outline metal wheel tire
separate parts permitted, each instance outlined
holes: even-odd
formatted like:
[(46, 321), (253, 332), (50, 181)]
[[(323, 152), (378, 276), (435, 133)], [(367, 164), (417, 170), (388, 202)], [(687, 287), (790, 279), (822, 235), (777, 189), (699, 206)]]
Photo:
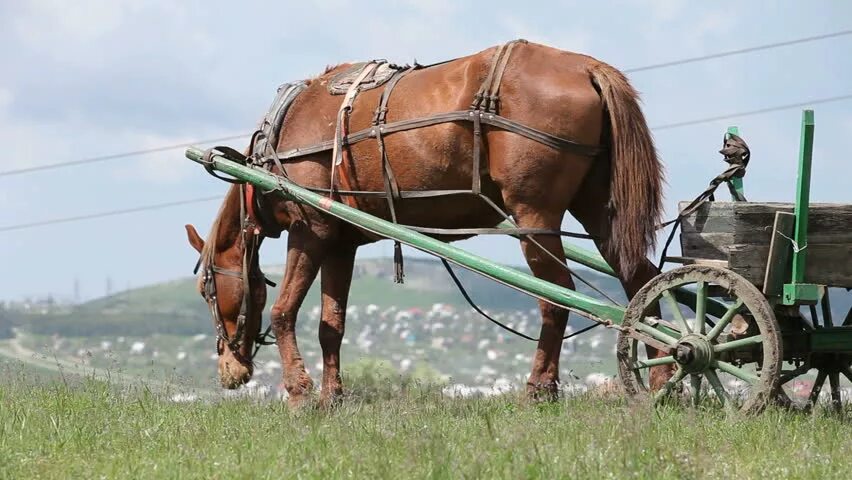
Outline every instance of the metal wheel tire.
[[(778, 386), (783, 355), (779, 328), (772, 309), (765, 297), (755, 286), (738, 274), (723, 268), (699, 265), (688, 265), (658, 275), (641, 289), (628, 305), (617, 344), (617, 354), (619, 375), (627, 394), (635, 399), (652, 393), (655, 403), (670, 398), (673, 390), (688, 390), (695, 406), (711, 402), (748, 413), (757, 413), (773, 400)], [(675, 366), (675, 373), (659, 390), (651, 392), (648, 383), (651, 367)], [(683, 313), (672, 293), (675, 289), (695, 286), (695, 305), (691, 306), (694, 313)], [(708, 313), (708, 291), (712, 290), (725, 292), (720, 308), (713, 310), (723, 314), (714, 317)], [(658, 357), (642, 359), (648, 345), (667, 349)], [(746, 391), (740, 389), (736, 382), (741, 382)]]

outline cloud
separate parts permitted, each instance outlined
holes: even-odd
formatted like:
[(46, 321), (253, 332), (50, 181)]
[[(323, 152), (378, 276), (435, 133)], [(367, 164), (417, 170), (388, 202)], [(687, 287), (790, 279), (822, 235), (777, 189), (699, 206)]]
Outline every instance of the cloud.
[(62, 50), (53, 48), (58, 45), (66, 47), (70, 44), (85, 44), (101, 39), (120, 28), (129, 14), (139, 10), (141, 3), (128, 1), (118, 2), (107, 0), (75, 0), (73, 8), (68, 8), (68, 4), (62, 0), (34, 0), (20, 3), (13, 21), (14, 31), (21, 42), (37, 49), (49, 52)]
[(502, 14), (497, 16), (497, 24), (506, 32), (509, 39), (520, 38), (570, 51), (582, 53), (588, 52), (591, 48), (591, 37), (588, 32), (579, 27), (579, 22), (571, 25), (559, 25), (559, 29), (544, 28), (539, 24), (529, 22), (518, 16), (510, 14)]
[(0, 87), (0, 116), (4, 115), (6, 111), (11, 104), (13, 100), (13, 96), (12, 91), (6, 88)]

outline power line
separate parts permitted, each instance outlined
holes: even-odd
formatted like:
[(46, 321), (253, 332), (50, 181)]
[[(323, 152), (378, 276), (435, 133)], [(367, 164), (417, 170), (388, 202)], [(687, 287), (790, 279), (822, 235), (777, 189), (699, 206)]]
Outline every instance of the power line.
[(773, 49), (798, 44), (849, 35), (852, 34), (852, 30), (844, 30), (836, 32), (772, 43), (711, 54), (700, 56), (687, 58), (666, 62), (644, 66), (631, 68), (622, 70), (627, 73), (632, 73), (657, 69), (709, 60), (759, 51)]
[(146, 149), (137, 150), (100, 156), (90, 157), (72, 161), (41, 165), (0, 172), (0, 177), (16, 175), (45, 170), (75, 166), (100, 162), (166, 151), (187, 147), (200, 144), (205, 144), (230, 141), (248, 137), (249, 133), (230, 136), (185, 143), (167, 145)]
[(843, 100), (852, 99), (852, 94), (838, 96), (812, 100), (808, 101), (777, 106), (748, 111), (734, 113), (712, 117), (660, 125), (652, 127), (652, 130), (663, 130), (698, 124), (709, 123), (720, 120), (772, 112), (800, 107), (807, 107), (813, 105), (834, 102)]
[[(21, 224), (0, 227), (0, 232), (27, 229), (37, 227), (119, 215), (168, 208), (182, 205), (205, 202), (220, 199), (222, 195), (149, 205), (132, 208), (108, 211), (85, 215)], [(788, 109), (852, 99), (852, 94), (824, 98), (748, 111), (738, 112), (692, 120), (655, 126), (650, 128), (656, 131), (677, 128), (692, 125), (714, 122), (720, 120), (766, 113)]]
[(59, 224), (106, 217), (148, 211), (168, 208), (217, 200), (224, 198), (219, 194), (218, 196), (203, 197), (199, 198), (169, 202), (115, 210), (77, 216), (27, 223), (0, 227), (0, 232), (20, 230), (43, 226)]
[[(0, 172), (0, 177), (12, 176), (45, 170), (68, 167), (142, 155), (172, 150), (202, 144), (229, 141), (248, 137), (251, 135), (247, 133), (227, 137), (184, 143), (168, 145), (147, 149), (125, 152), (70, 161), (5, 171)], [(771, 49), (843, 36), (852, 34), (852, 29), (835, 32), (757, 46), (677, 60), (622, 70), (626, 73), (633, 73), (697, 62)]]

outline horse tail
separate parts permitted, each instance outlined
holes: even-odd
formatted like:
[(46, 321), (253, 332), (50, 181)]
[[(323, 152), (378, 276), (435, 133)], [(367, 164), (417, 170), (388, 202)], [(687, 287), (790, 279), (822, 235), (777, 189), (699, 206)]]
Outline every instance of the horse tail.
[(592, 82), (598, 89), (608, 116), (608, 145), (610, 161), (609, 212), (611, 223), (610, 238), (606, 239), (604, 248), (608, 249), (611, 256), (619, 259), (619, 265), (612, 265), (625, 277), (630, 276), (656, 245), (656, 227), (662, 216), (662, 191), (664, 180), (664, 169), (657, 155), (650, 130), (640, 108), (638, 94), (620, 71), (602, 62), (596, 62), (589, 69)]

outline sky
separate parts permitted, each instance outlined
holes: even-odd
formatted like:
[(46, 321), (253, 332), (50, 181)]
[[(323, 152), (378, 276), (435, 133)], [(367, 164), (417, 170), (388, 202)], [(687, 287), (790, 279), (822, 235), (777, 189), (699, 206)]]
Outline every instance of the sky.
[[(16, 169), (250, 132), (271, 103), (278, 84), (316, 75), (328, 64), (376, 58), (425, 64), (472, 53), (517, 37), (591, 55), (622, 69), (852, 29), (852, 2), (827, 1), (741, 2), (613, 1), (492, 1), (488, 2), (434, 1), (257, 1), (253, 2), (136, 0), (20, 1), (0, 0), (0, 172)], [(0, 301), (48, 295), (65, 300), (86, 299), (104, 295), (108, 280), (115, 291), (190, 275), (197, 256), (186, 242), (183, 224), (192, 223), (205, 233), (218, 209), (218, 200), (153, 211), (10, 231), (0, 231)], [(644, 100), (644, 111), (652, 127), (852, 93), (852, 35), (730, 57), (628, 74)], [(0, 176), (0, 227), (173, 201), (220, 195), (227, 189), (176, 150), (24, 175)], [(656, 144), (667, 169), (666, 209), (672, 216), (678, 201), (692, 199), (723, 168), (717, 150), (727, 125), (738, 125), (753, 151), (745, 188), (749, 200), (792, 201), (795, 187), (801, 108), (654, 131)], [(852, 100), (816, 105), (816, 138), (812, 201), (851, 203)], [(472, 238), (459, 245), (503, 263), (524, 263), (515, 239)], [(266, 241), (261, 257), (264, 264), (283, 264), (286, 240)], [(384, 242), (360, 249), (361, 257), (391, 255), (392, 245)], [(242, 150), (247, 140), (229, 142)]]

